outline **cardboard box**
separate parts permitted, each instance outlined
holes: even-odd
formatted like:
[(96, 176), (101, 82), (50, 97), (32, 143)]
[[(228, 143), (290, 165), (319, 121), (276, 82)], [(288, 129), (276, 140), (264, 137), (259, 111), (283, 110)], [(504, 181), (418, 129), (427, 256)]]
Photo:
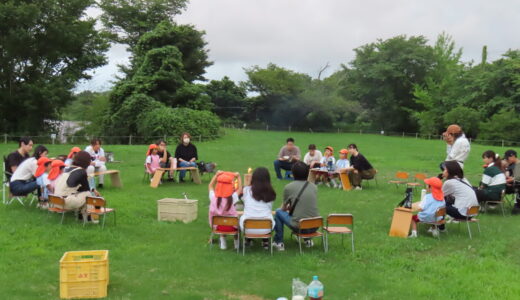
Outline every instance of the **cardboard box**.
[(181, 221), (185, 223), (188, 223), (195, 220), (197, 218), (198, 206), (198, 200), (197, 200), (165, 198), (157, 201), (158, 211), (158, 221)]

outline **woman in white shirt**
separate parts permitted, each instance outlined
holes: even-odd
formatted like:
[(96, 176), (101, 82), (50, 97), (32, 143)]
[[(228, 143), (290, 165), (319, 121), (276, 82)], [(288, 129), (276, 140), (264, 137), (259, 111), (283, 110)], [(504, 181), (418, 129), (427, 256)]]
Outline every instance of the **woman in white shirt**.
[(36, 190), (39, 187), (34, 179), (34, 175), (38, 167), (37, 164), (37, 160), (41, 157), (46, 157), (48, 153), (48, 149), (44, 145), (40, 145), (35, 149), (33, 157), (27, 159), (22, 162), (15, 171), (12, 176), (10, 180), (10, 191), (13, 195), (18, 196), (24, 196)]
[[(256, 168), (252, 174), (251, 185), (244, 187), (242, 199), (244, 204), (244, 213), (240, 220), (240, 227), (243, 232), (244, 228), (244, 220), (249, 219), (271, 219), (273, 228), (274, 228), (274, 219), (272, 213), (272, 204), (277, 196), (271, 184), (269, 172), (267, 168), (263, 167)], [(257, 229), (250, 229), (245, 233), (256, 234), (268, 234), (271, 230)], [(263, 241), (263, 246), (265, 249), (269, 249), (269, 241), (265, 238)], [(248, 244), (251, 245), (252, 241), (248, 239)]]
[[(443, 176), (446, 180), (442, 186), (442, 190), (446, 198), (448, 198), (446, 202), (446, 211), (448, 215), (456, 219), (467, 219), (467, 211), (469, 207), (478, 205), (476, 194), (474, 190), (466, 178), (464, 178), (463, 170), (457, 162), (453, 161), (445, 161), (445, 168), (443, 172)], [(454, 202), (449, 201), (450, 196), (454, 197)]]

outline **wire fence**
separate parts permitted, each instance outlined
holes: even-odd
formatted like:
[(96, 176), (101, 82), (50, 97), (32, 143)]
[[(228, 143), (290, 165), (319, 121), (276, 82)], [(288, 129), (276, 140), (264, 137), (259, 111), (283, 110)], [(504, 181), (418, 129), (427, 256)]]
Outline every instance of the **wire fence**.
[[(51, 134), (45, 135), (28, 136), (37, 144), (71, 144), (73, 145), (90, 143), (91, 139), (95, 137), (101, 139), (103, 144), (118, 145), (144, 145), (157, 142), (161, 138), (171, 144), (177, 143), (179, 139), (177, 135), (167, 136), (169, 135), (157, 136), (136, 136), (132, 135), (126, 136), (100, 136), (78, 135), (60, 135)], [(297, 128), (289, 126), (279, 126), (237, 123), (226, 123), (222, 125), (226, 129), (233, 129), (246, 131), (250, 130), (269, 131), (299, 132), (318, 133), (336, 133), (361, 134), (359, 135), (367, 134), (431, 140), (442, 140), (442, 135), (432, 135), (417, 133), (364, 130), (348, 130), (340, 128), (319, 129), (315, 130), (311, 128)], [(494, 146), (507, 147), (520, 147), (520, 141), (498, 140), (491, 140), (473, 139), (469, 138), (470, 143)], [(4, 144), (11, 143), (16, 143), (20, 140), (20, 135), (14, 135), (4, 134), (0, 136), (0, 142), (2, 138)], [(220, 136), (208, 136), (196, 135), (191, 137), (194, 142), (200, 142), (217, 139)]]

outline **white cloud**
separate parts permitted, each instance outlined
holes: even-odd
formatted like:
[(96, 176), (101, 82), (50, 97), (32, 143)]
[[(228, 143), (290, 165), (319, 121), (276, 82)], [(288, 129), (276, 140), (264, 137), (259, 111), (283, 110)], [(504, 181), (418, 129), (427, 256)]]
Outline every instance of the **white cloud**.
[[(437, 35), (444, 31), (453, 36), (457, 46), (464, 49), (463, 59), (479, 61), (483, 44), (488, 46), (488, 60), (494, 60), (509, 49), (520, 48), (520, 37), (516, 31), (520, 24), (520, 1), (458, 1), (380, 0), (358, 1), (333, 0), (192, 0), (185, 12), (176, 18), (178, 22), (194, 24), (198, 30), (205, 30), (211, 59), (215, 64), (208, 68), (206, 78), (219, 79), (226, 75), (236, 81), (247, 79), (242, 68), (254, 65), (264, 66), (270, 62), (316, 77), (320, 68), (329, 62), (331, 67), (326, 75), (339, 68), (341, 63), (347, 63), (354, 58), (353, 49), (380, 38), (385, 39), (398, 35), (424, 35), (433, 43)], [(83, 84), (78, 88), (105, 89), (109, 87), (108, 82), (117, 70), (115, 64), (126, 62), (128, 55), (122, 46), (112, 48), (109, 53), (110, 64), (97, 70), (93, 80)]]

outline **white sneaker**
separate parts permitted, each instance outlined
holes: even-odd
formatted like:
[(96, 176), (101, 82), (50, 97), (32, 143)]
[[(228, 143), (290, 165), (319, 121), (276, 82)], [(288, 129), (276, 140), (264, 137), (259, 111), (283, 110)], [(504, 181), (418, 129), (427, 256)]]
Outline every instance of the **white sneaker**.
[(311, 239), (307, 240), (305, 240), (305, 246), (308, 248), (310, 248), (314, 246), (313, 240)]
[(362, 187), (361, 186), (357, 186), (356, 185), (355, 190), (362, 190)]
[(278, 250), (279, 251), (283, 251), (285, 250), (284, 245), (284, 243), (283, 242), (279, 243), (273, 242), (272, 246)]
[(438, 228), (437, 230), (436, 228), (431, 231), (433, 237), (438, 237), (439, 235), (439, 233)]
[(227, 249), (227, 245), (226, 241), (225, 236), (221, 235), (220, 238), (220, 248), (221, 250), (225, 250)]
[(234, 239), (234, 249), (239, 249), (240, 243), (239, 239)]
[(416, 231), (412, 231), (410, 235), (409, 234), (408, 238), (417, 238), (417, 232)]

